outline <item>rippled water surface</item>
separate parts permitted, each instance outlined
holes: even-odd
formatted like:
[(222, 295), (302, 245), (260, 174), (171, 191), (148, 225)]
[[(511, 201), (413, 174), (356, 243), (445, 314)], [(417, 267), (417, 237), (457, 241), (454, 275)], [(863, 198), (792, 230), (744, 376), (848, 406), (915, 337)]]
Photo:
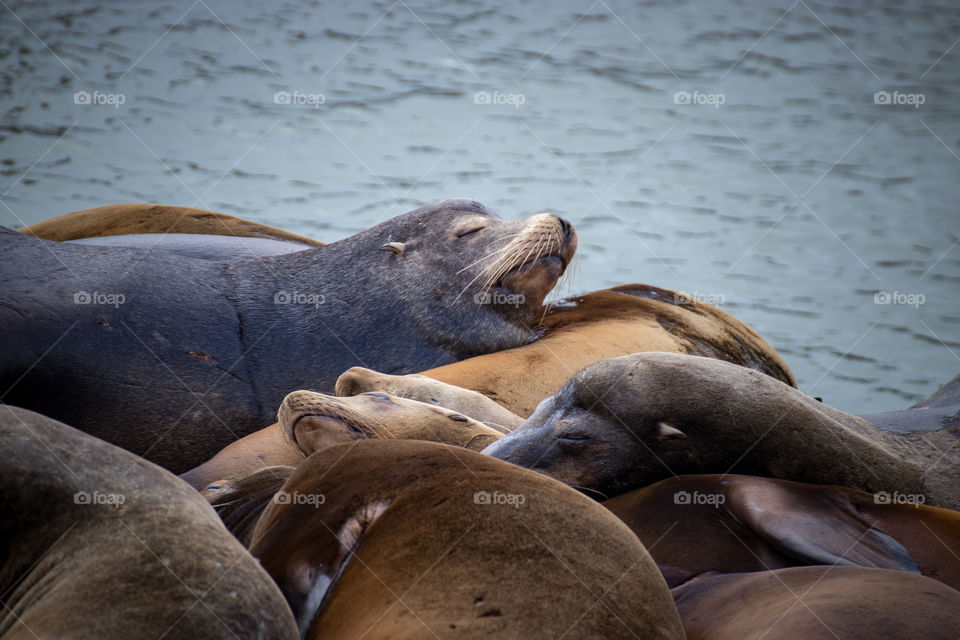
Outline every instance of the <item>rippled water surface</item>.
[[(564, 294), (637, 281), (680, 290), (719, 305), (752, 325), (782, 353), (797, 375), (802, 389), (841, 409), (863, 413), (899, 408), (928, 395), (960, 370), (960, 197), (960, 4), (940, 3), (700, 2), (354, 2), (279, 3), (211, 1), (73, 2), (9, 2), (0, 12), (0, 172), (0, 225), (19, 226), (77, 209), (125, 201), (149, 201), (217, 209), (330, 242), (428, 202), (455, 196), (475, 197), (510, 219), (548, 210), (569, 218), (581, 234), (578, 267), (557, 293)], [(277, 91), (299, 104), (275, 104)]]

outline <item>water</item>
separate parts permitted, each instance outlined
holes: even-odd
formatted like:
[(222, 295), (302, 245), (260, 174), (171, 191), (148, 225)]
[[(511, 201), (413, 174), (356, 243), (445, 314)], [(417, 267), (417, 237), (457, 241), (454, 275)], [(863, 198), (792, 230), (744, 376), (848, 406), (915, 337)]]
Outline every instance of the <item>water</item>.
[[(0, 12), (2, 121), (0, 125), (0, 225), (19, 226), (78, 209), (122, 201), (150, 201), (215, 209), (330, 242), (428, 202), (460, 196), (481, 200), (509, 219), (549, 210), (571, 219), (581, 235), (578, 265), (559, 295), (636, 281), (676, 289), (715, 303), (749, 323), (783, 354), (806, 391), (843, 410), (864, 413), (900, 408), (928, 395), (960, 370), (960, 224), (960, 44), (960, 4), (944, 1), (913, 8), (862, 2), (673, 2), (526, 2), (343, 2), (268, 4), (250, 1), (10, 2)], [(875, 304), (876, 291), (888, 292), (897, 304)], [(875, 92), (886, 91), (897, 104), (875, 104)], [(291, 104), (275, 104), (275, 93), (288, 91)]]

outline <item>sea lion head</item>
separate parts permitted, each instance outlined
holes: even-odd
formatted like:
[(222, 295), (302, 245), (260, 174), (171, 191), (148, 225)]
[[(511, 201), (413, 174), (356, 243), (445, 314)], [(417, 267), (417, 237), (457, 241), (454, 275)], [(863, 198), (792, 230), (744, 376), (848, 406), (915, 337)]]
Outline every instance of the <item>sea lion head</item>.
[(644, 353), (610, 359), (589, 365), (570, 378), (556, 394), (543, 400), (529, 418), (510, 434), (485, 449), (483, 453), (544, 473), (597, 497), (609, 497), (689, 469), (692, 457), (703, 455), (722, 456), (719, 444), (696, 449), (705, 434), (689, 421), (679, 422), (670, 401), (670, 382), (656, 366), (661, 355), (676, 358), (695, 358), (676, 354)]
[(523, 220), (504, 221), (479, 202), (453, 198), (397, 216), (356, 235), (321, 249), (342, 265), (356, 265), (356, 271), (343, 272), (344, 280), (351, 280), (350, 287), (363, 292), (365, 299), (351, 302), (372, 310), (376, 296), (381, 307), (388, 300), (394, 301), (392, 323), (396, 328), (406, 324), (433, 344), (443, 347), (458, 359), (522, 344), (529, 338), (529, 328), (538, 319), (543, 300), (566, 269), (575, 252), (578, 238), (570, 223), (550, 213), (542, 213)]
[(286, 438), (308, 455), (332, 445), (364, 439), (412, 439), (434, 441), (463, 447), (479, 451), (500, 437), (501, 433), (456, 411), (379, 392), (372, 392), (350, 397), (340, 397), (304, 390), (288, 393), (277, 414), (280, 427)]

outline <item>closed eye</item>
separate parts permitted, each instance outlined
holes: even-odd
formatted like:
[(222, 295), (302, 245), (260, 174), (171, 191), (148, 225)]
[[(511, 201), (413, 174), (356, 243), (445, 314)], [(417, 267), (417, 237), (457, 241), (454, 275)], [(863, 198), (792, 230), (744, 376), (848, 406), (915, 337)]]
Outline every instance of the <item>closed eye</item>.
[(456, 237), (459, 239), (465, 238), (473, 235), (482, 230), (485, 227), (476, 227), (456, 234)]
[(466, 417), (460, 414), (451, 414), (447, 416), (450, 419), (457, 422), (467, 422), (468, 420)]
[(572, 434), (566, 434), (557, 436), (558, 439), (564, 442), (575, 443), (583, 443), (593, 439), (592, 435), (576, 433)]

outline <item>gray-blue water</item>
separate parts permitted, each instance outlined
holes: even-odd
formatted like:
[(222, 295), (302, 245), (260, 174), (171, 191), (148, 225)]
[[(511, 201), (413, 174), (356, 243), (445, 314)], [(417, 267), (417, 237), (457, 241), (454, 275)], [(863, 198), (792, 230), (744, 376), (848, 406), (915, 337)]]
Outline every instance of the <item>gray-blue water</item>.
[(627, 2), (620, 0), (545, 3), (496, 1), (267, 3), (244, 0), (70, 1), (9, 2), (0, 11), (0, 163), (0, 224), (18, 226), (82, 208), (125, 201), (150, 201), (215, 209), (330, 242), (425, 203), (457, 195), (479, 199), (510, 219), (549, 210), (572, 220), (580, 233), (579, 267), (558, 291), (559, 295), (636, 281), (680, 290), (718, 305), (752, 325), (782, 353), (797, 375), (802, 389), (841, 409), (863, 413), (899, 408), (926, 396), (960, 370), (960, 214), (960, 5), (947, 0), (916, 5), (857, 2)]

